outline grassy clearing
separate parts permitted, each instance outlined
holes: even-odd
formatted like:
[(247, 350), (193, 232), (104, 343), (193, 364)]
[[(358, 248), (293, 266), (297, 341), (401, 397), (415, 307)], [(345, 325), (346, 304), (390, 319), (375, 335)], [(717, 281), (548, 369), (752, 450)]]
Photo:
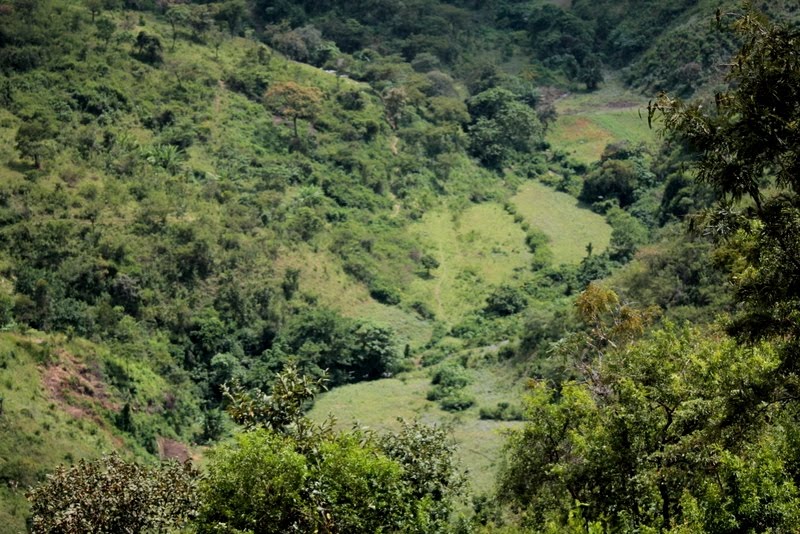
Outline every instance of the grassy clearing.
[(646, 119), (647, 99), (641, 95), (622, 88), (617, 79), (611, 78), (597, 91), (590, 93), (571, 93), (556, 104), (560, 116), (548, 133), (547, 139), (554, 148), (564, 150), (577, 160), (588, 164), (598, 160), (607, 144), (624, 140), (634, 143), (650, 143), (655, 140), (656, 133), (648, 127)]
[(585, 208), (573, 197), (565, 193), (556, 191), (538, 182), (528, 182), (522, 186), (512, 200), (520, 213), (531, 226), (539, 228), (550, 238), (549, 246), (553, 254), (555, 263), (578, 263), (586, 254), (586, 245), (591, 242), (596, 252), (604, 251), (610, 242), (611, 228), (603, 217)]
[(625, 140), (635, 144), (642, 143), (649, 143), (654, 139), (655, 133), (648, 128), (646, 120), (639, 117), (639, 108), (625, 108), (623, 109), (610, 109), (587, 113), (580, 113), (572, 115), (562, 115), (548, 133), (547, 139), (554, 147), (565, 151), (578, 161), (588, 164), (598, 160), (609, 143)]
[(291, 268), (300, 270), (299, 286), (300, 293), (316, 300), (324, 306), (338, 311), (348, 317), (368, 320), (378, 325), (390, 327), (397, 334), (397, 340), (400, 345), (408, 344), (413, 348), (420, 347), (430, 339), (433, 324), (399, 307), (385, 305), (374, 300), (365, 286), (354, 281), (342, 269), (341, 261), (329, 252), (312, 250), (305, 247), (281, 254), (275, 265), (277, 276), (281, 278), (286, 270)]
[(497, 466), (504, 441), (503, 431), (520, 423), (483, 420), (478, 419), (479, 406), (491, 406), (500, 400), (510, 400), (519, 398), (519, 393), (509, 391), (508, 380), (500, 371), (495, 372), (491, 369), (482, 369), (475, 373), (475, 380), (465, 391), (476, 396), (477, 404), (473, 408), (457, 414), (442, 411), (435, 402), (427, 401), (425, 397), (430, 385), (430, 377), (427, 370), (419, 370), (401, 377), (343, 386), (320, 396), (310, 414), (312, 419), (320, 421), (330, 414), (336, 415), (336, 428), (346, 430), (357, 424), (379, 431), (399, 428), (398, 416), (408, 420), (417, 419), (428, 424), (439, 424), (449, 428), (457, 447), (457, 454), (462, 467), (467, 468), (472, 492), (477, 493), (489, 492), (493, 488)]
[(471, 206), (457, 216), (445, 210), (430, 212), (419, 222), (411, 226), (410, 230), (428, 248), (424, 251), (433, 255), (440, 262), (440, 266), (432, 271), (430, 277), (421, 276), (414, 279), (404, 293), (408, 302), (421, 301), (433, 310), (437, 318), (449, 323), (456, 322), (471, 310), (482, 307), (484, 299), (492, 286), (511, 280), (517, 272), (525, 270), (530, 263), (531, 255), (524, 242), (525, 233), (509, 214), (497, 202)]

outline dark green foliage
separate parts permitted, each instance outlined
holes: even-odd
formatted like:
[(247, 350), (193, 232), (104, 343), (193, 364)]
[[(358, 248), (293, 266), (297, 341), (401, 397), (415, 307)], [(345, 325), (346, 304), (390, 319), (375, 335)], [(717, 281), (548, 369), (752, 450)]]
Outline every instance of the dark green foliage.
[(476, 401), (474, 397), (461, 391), (457, 391), (438, 399), (441, 408), (446, 411), (453, 412), (463, 411), (474, 405)]
[(700, 237), (687, 238), (685, 227), (676, 225), (664, 229), (660, 238), (637, 255), (631, 267), (619, 273), (619, 285), (623, 287), (627, 298), (642, 305), (659, 305), (669, 316), (698, 322), (708, 322), (730, 305), (730, 290), (726, 286), (725, 273), (714, 264), (712, 242)]
[(141, 31), (137, 36), (135, 42), (135, 56), (142, 61), (151, 64), (157, 64), (162, 62), (162, 48), (160, 40), (156, 36), (150, 35), (143, 31)]
[(493, 408), (481, 407), (480, 412), (480, 418), (483, 419), (491, 420), (514, 421), (523, 420), (523, 415), (522, 410), (518, 407), (510, 405), (508, 402), (500, 402)]
[(515, 95), (506, 89), (496, 88), (482, 92), (468, 101), (468, 108), (473, 120), (468, 129), (473, 154), (489, 167), (500, 168), (509, 162), (515, 154), (526, 154), (533, 151), (538, 143), (542, 140), (543, 130), (535, 111), (526, 104), (519, 101)]
[(332, 311), (321, 309), (305, 312), (295, 317), (285, 326), (269, 354), (270, 359), (279, 361), (288, 356), (296, 356), (303, 367), (316, 374), (325, 369), (330, 374), (332, 385), (338, 385), (353, 381), (379, 378), (387, 373), (391, 373), (397, 361), (398, 353), (392, 333), (388, 329), (344, 318)]
[(315, 378), (300, 373), (296, 367), (289, 366), (276, 376), (270, 395), (257, 390), (249, 392), (236, 385), (231, 390), (226, 384), (223, 389), (229, 402), (227, 409), (233, 420), (247, 429), (266, 428), (278, 433), (303, 435), (314, 431), (314, 427), (304, 416), (304, 408), (312, 400), (319, 390), (324, 388), (327, 381), (326, 377)]
[[(594, 385), (566, 382), (557, 393), (542, 382), (535, 385), (528, 400), (526, 428), (513, 435), (501, 484), (501, 496), (526, 507), (526, 519), (533, 527), (547, 520), (563, 524), (579, 498), (586, 520), (601, 520), (610, 527), (628, 530), (635, 524), (655, 528), (679, 524), (692, 531), (728, 532), (732, 525), (761, 521), (764, 528), (784, 529), (795, 520), (800, 502), (786, 456), (781, 457), (784, 445), (765, 445), (780, 442), (789, 420), (781, 418), (770, 425), (764, 413), (740, 419), (739, 397), (720, 384), (743, 379), (761, 381), (760, 374), (776, 363), (759, 348), (737, 348), (728, 340), (704, 339), (696, 332), (669, 328), (627, 350), (611, 353), (608, 360), (597, 366), (598, 380)], [(684, 377), (679, 384), (671, 379), (674, 369), (681, 369)], [(746, 426), (753, 441), (737, 438)], [(746, 495), (768, 495), (769, 504)], [(712, 364), (714, 372), (694, 372)], [(726, 519), (720, 523), (722, 508)]]
[[(651, 110), (651, 117), (660, 113), (668, 130), (687, 147), (696, 160), (699, 180), (712, 186), (721, 199), (716, 210), (706, 214), (705, 220), (709, 233), (719, 241), (726, 241), (742, 263), (738, 266), (730, 265), (738, 297), (744, 306), (730, 329), (743, 339), (781, 338), (796, 337), (798, 332), (793, 310), (797, 308), (800, 270), (796, 260), (800, 244), (800, 228), (797, 223), (798, 203), (798, 144), (791, 126), (798, 112), (800, 69), (795, 52), (798, 45), (797, 29), (789, 26), (772, 25), (757, 13), (748, 12), (732, 26), (748, 41), (735, 58), (735, 67), (729, 77), (735, 88), (716, 95), (716, 108), (709, 113), (699, 105), (689, 105), (663, 95)], [(749, 204), (736, 203), (748, 198)]]
[(621, 263), (624, 263), (632, 259), (634, 254), (639, 247), (647, 243), (649, 239), (647, 228), (637, 219), (628, 213), (618, 208), (612, 208), (607, 213), (607, 220), (613, 229), (608, 253), (611, 260)]
[(400, 419), (401, 428), (398, 432), (384, 434), (378, 438), (378, 444), (383, 453), (401, 465), (403, 469), (402, 479), (411, 487), (413, 497), (417, 499), (431, 499), (426, 504), (426, 513), (430, 516), (431, 523), (427, 528), (434, 532), (443, 530), (447, 530), (449, 517), (453, 509), (454, 501), (464, 490), (465, 480), (454, 459), (455, 448), (446, 431), (439, 427), (425, 425), (416, 421), (410, 423)]
[(47, 116), (43, 116), (39, 115), (32, 118), (21, 125), (17, 132), (15, 140), (15, 146), (23, 157), (32, 159), (36, 168), (41, 168), (45, 160), (54, 153), (54, 140), (57, 135), (57, 125), (53, 119)]
[(502, 285), (493, 291), (487, 298), (485, 310), (490, 313), (500, 316), (512, 315), (523, 311), (527, 305), (527, 300), (523, 292), (513, 286), (507, 285)]
[(444, 431), (416, 423), (404, 425), (400, 432), (379, 437), (361, 432), (334, 434), (327, 423), (317, 427), (302, 415), (302, 405), (314, 395), (321, 382), (312, 380), (291, 368), (278, 376), (272, 396), (232, 391), (230, 410), (234, 418), (252, 430), (236, 436), (235, 443), (215, 448), (201, 489), (202, 505), (195, 525), (199, 533), (242, 530), (258, 533), (297, 531), (360, 532), (393, 531), (428, 533), (445, 531), (455, 498), (460, 493), (463, 482), (452, 459), (453, 449)]
[(580, 73), (580, 81), (586, 84), (586, 87), (588, 91), (596, 90), (599, 84), (604, 80), (602, 63), (598, 57), (590, 54), (591, 55), (586, 56), (581, 66)]
[(133, 433), (135, 430), (134, 422), (133, 422), (130, 403), (125, 403), (125, 404), (120, 412), (117, 416), (115, 422), (117, 427), (124, 432)]
[[(570, 11), (548, 4), (539, 7), (531, 12), (528, 17), (527, 30), (530, 36), (532, 45), (538, 56), (542, 60), (550, 67), (559, 68), (571, 79), (577, 79), (580, 73), (580, 66), (585, 63), (589, 66), (596, 66), (596, 58), (588, 60), (593, 48), (594, 35), (590, 24), (579, 18)], [(587, 87), (599, 81), (597, 74), (586, 77)]]
[(32, 489), (27, 495), (32, 504), (32, 531), (36, 533), (60, 533), (75, 534), (89, 532), (103, 533), (138, 532), (153, 529), (158, 530), (183, 526), (195, 516), (197, 503), (197, 472), (187, 465), (167, 464), (157, 467), (147, 467), (127, 462), (116, 456), (109, 456), (94, 462), (81, 461), (71, 468), (61, 467), (44, 482)]

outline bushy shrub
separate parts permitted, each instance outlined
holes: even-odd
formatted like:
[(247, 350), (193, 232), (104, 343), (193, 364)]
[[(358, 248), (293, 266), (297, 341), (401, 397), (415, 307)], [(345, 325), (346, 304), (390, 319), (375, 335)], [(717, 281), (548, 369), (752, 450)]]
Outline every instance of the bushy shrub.
[(443, 410), (453, 412), (466, 410), (475, 404), (475, 398), (461, 391), (459, 391), (440, 399), (439, 405)]
[(197, 472), (187, 465), (167, 464), (157, 467), (144, 467), (112, 455), (93, 462), (82, 461), (70, 468), (62, 467), (47, 477), (46, 481), (31, 490), (27, 495), (32, 504), (32, 524), (34, 533), (50, 533), (81, 534), (87, 532), (106, 534), (163, 530), (172, 527), (181, 527), (194, 517), (197, 506)]
[(485, 407), (481, 407), (479, 413), (480, 419), (490, 420), (513, 421), (523, 420), (523, 413), (520, 407), (511, 405), (507, 402), (499, 402), (494, 408)]
[(527, 307), (527, 299), (525, 294), (521, 289), (506, 285), (502, 285), (494, 290), (487, 298), (486, 311), (499, 316), (506, 316), (518, 313)]

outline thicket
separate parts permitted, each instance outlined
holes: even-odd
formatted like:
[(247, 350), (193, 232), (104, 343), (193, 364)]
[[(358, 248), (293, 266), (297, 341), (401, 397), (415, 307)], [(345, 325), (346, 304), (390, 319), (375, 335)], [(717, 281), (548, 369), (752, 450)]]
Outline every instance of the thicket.
[[(576, 310), (585, 330), (561, 338), (557, 346), (571, 371), (562, 380), (536, 380), (527, 399), (526, 427), (512, 433), (500, 479), (499, 497), (521, 511), (522, 522), (535, 530), (588, 529), (622, 531), (708, 532), (791, 530), (796, 525), (799, 507), (796, 466), (797, 406), (795, 396), (797, 330), (794, 315), (798, 303), (795, 258), (800, 242), (797, 237), (797, 143), (790, 131), (797, 112), (798, 34), (796, 26), (770, 22), (762, 15), (748, 10), (731, 19), (726, 15), (720, 18), (746, 42), (736, 56), (728, 79), (731, 88), (717, 95), (717, 105), (709, 108), (663, 95), (650, 107), (650, 120), (660, 119), (673, 142), (680, 143), (690, 156), (700, 182), (713, 189), (718, 201), (696, 217), (696, 224), (713, 237), (712, 245), (686, 242), (687, 269), (666, 268), (679, 276), (701, 276), (705, 270), (691, 252), (711, 255), (727, 274), (737, 306), (715, 323), (704, 327), (678, 326), (668, 321), (648, 330), (657, 310), (628, 305), (613, 291), (593, 283), (576, 301)], [(679, 298), (709, 299), (701, 292)]]

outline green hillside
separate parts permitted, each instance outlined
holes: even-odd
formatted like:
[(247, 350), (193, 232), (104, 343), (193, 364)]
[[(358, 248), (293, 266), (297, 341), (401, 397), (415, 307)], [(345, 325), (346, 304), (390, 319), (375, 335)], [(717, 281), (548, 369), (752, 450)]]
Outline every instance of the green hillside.
[[(796, 524), (796, 5), (782, 1), (740, 19), (741, 7), (730, 2), (0, 0), (0, 532), (85, 532), (126, 530), (86, 503), (131, 519), (140, 507), (148, 508), (128, 532), (788, 532)], [(704, 97), (726, 89), (727, 65), (742, 41), (733, 87), (714, 106), (693, 107), (656, 92)], [(118, 493), (137, 502), (111, 504), (95, 477), (127, 477)], [(162, 466), (161, 460), (189, 460), (200, 470)], [(76, 498), (88, 508), (61, 507)], [(791, 21), (774, 31), (767, 20)]]

